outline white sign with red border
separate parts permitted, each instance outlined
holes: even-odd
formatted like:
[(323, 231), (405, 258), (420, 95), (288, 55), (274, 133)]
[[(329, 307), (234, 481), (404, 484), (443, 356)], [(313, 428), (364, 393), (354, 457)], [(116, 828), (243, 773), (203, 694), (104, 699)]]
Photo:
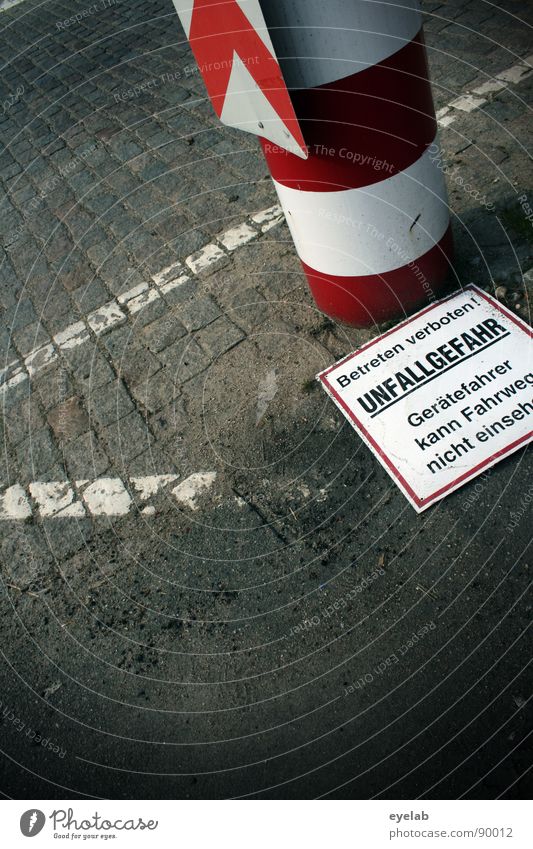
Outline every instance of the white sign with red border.
[(526, 445), (533, 437), (533, 331), (525, 322), (477, 287), (469, 286), (460, 292), (431, 305), (318, 375), (318, 379), (418, 512), (426, 509), (508, 455)]

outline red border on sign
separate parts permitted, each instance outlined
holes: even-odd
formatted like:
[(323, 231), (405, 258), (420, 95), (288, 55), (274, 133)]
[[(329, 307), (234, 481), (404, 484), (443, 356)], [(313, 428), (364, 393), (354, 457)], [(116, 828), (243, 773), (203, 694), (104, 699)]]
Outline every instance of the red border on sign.
[(327, 386), (328, 391), (343, 410), (351, 422), (360, 430), (364, 437), (411, 498), (416, 505), (421, 508), (427, 506), (434, 501), (438, 500), (448, 492), (458, 487), (462, 482), (478, 473), (484, 468), (491, 466), (500, 458), (514, 451), (521, 445), (530, 440), (533, 435), (533, 430), (486, 459), (445, 486), (423, 499), (417, 495), (398, 469), (347, 405), (338, 392), (332, 385), (327, 378), (330, 373), (345, 363), (358, 357), (379, 342), (402, 329), (415, 320), (461, 294), (468, 292), (473, 292), (508, 318), (531, 338), (533, 337), (533, 330), (509, 310), (493, 298), (474, 285), (469, 285), (459, 292), (455, 292), (427, 307), (349, 355), (318, 375), (318, 379)]

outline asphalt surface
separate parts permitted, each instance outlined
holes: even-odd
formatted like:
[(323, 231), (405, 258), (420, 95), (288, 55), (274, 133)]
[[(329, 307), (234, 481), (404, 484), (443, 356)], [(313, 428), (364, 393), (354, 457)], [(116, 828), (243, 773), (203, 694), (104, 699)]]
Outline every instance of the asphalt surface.
[[(314, 380), (316, 373), (384, 329), (356, 330), (334, 324), (315, 310), (283, 220), (256, 217), (277, 202), (257, 141), (218, 124), (170, 0), (101, 4), (24, 1), (0, 12), (1, 102), (0, 334), (2, 361), (0, 492), (1, 504), (0, 737), (3, 795), (15, 798), (517, 798), (528, 792), (530, 710), (530, 455), (522, 450), (420, 516), (416, 513)], [(529, 321), (533, 277), (531, 157), (527, 153), (532, 74), (522, 62), (532, 54), (532, 6), (522, 2), (435, 2), (423, 3), (428, 52), (445, 156), (457, 254), (449, 286), (480, 284)], [(493, 89), (477, 108), (449, 103), (503, 74), (504, 86)], [(252, 235), (238, 247), (215, 238), (245, 222)], [(59, 484), (49, 505), (35, 484)], [(203, 249), (216, 243), (219, 254), (207, 265)]]

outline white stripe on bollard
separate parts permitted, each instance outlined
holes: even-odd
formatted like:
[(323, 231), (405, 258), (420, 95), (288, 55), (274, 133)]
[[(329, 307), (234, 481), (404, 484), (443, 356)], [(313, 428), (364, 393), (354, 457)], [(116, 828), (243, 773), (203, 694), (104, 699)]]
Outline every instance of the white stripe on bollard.
[(380, 182), (361, 188), (330, 192), (301, 191), (274, 182), (297, 250), (301, 260), (319, 273), (340, 276), (358, 276), (380, 274), (399, 268), (423, 255), (442, 239), (449, 225), (449, 213), (446, 189), (442, 172), (435, 166), (428, 149), (414, 164), (400, 173)]
[(423, 26), (418, 0), (405, 0), (401, 2), (373, 0), (289, 0), (262, 0), (261, 5), (283, 75), (288, 88), (307, 88), (324, 85), (352, 75), (381, 62), (398, 51), (412, 40)]

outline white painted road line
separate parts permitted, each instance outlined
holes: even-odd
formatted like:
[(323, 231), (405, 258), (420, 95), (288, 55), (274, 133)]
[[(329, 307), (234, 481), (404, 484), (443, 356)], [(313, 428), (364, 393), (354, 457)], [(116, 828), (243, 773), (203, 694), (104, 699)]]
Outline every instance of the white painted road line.
[(156, 274), (152, 278), (154, 284), (158, 287), (160, 287), (179, 276), (183, 274), (185, 270), (181, 262), (177, 261)]
[(147, 289), (146, 291), (127, 301), (126, 307), (131, 315), (134, 315), (155, 300), (160, 299), (161, 295), (157, 290), (152, 288), (153, 289)]
[(144, 282), (123, 293), (87, 315), (85, 321), (80, 320), (68, 326), (53, 337), (54, 342), (31, 351), (22, 362), (14, 361), (0, 372), (0, 397), (7, 391), (51, 364), (58, 356), (57, 349), (68, 350), (86, 343), (91, 339), (89, 328), (96, 336), (103, 335), (127, 321), (127, 313), (134, 315), (150, 303), (164, 296), (190, 279), (190, 274), (199, 274), (226, 257), (238, 248), (257, 238), (284, 220), (280, 206), (276, 205), (262, 211), (241, 224), (231, 228), (217, 237), (217, 241), (208, 244), (182, 262), (177, 261), (154, 275), (150, 283)]
[(44, 368), (57, 359), (58, 355), (54, 345), (50, 343), (31, 352), (24, 360), (24, 364), (29, 375), (31, 377), (39, 371)]
[(472, 94), (482, 96), (496, 92), (498, 92), (507, 87), (507, 84), (497, 79), (489, 80), (483, 83), (472, 90)]
[(76, 493), (68, 482), (57, 482), (34, 482), (29, 485), (29, 492), (37, 505), (39, 514), (42, 518), (47, 518), (61, 514), (65, 516), (84, 516), (85, 512), (80, 502), (76, 502)]
[(23, 2), (23, 0), (3, 0), (0, 4), (0, 13), (9, 9)]
[(68, 350), (84, 343), (90, 339), (89, 333), (83, 321), (78, 321), (57, 334), (53, 338), (54, 341), (59, 348), (64, 350)]
[(185, 261), (189, 268), (196, 274), (200, 273), (213, 265), (223, 259), (226, 255), (217, 244), (211, 243), (186, 259)]
[(183, 285), (190, 280), (189, 276), (185, 274), (181, 274), (178, 278), (170, 280), (167, 282), (160, 285), (160, 291), (163, 296), (169, 293), (173, 290)]
[[(86, 319), (87, 327), (83, 321), (77, 321), (54, 336), (54, 341), (57, 348), (65, 350), (84, 344), (91, 338), (87, 325), (97, 336), (107, 332), (128, 320), (122, 306), (133, 316), (145, 306), (188, 280), (188, 274), (200, 274), (236, 250), (271, 230), (284, 221), (284, 214), (278, 203), (251, 216), (244, 222), (229, 229), (194, 254), (181, 261), (177, 261), (153, 276), (151, 281), (134, 287), (88, 315)], [(450, 126), (461, 112), (469, 114), (474, 112), (487, 102), (485, 95), (501, 91), (526, 79), (533, 71), (533, 54), (467, 92), (456, 98), (437, 112), (437, 124), (442, 128)], [(57, 351), (51, 343), (31, 351), (22, 362), (14, 361), (0, 373), (0, 396), (46, 367), (57, 358)]]
[[(179, 474), (162, 474), (128, 478), (124, 480), (118, 477), (102, 477), (94, 480), (58, 481), (47, 482), (41, 481), (32, 482), (25, 488), (19, 484), (15, 484), (0, 492), (0, 521), (25, 521), (35, 515), (42, 519), (82, 518), (86, 516), (121, 517), (137, 509), (145, 516), (155, 516), (156, 507), (148, 502), (178, 480)], [(193, 473), (170, 492), (178, 507), (198, 510), (198, 499), (210, 490), (218, 474), (213, 471)]]
[(533, 55), (530, 55), (509, 68), (497, 74), (495, 78), (487, 80), (471, 90), (456, 98), (437, 112), (437, 121), (439, 126), (444, 128), (449, 126), (456, 120), (458, 112), (469, 113), (474, 112), (487, 102), (485, 95), (499, 92), (511, 85), (516, 85), (530, 76), (533, 71)]
[(137, 286), (117, 296), (117, 300), (119, 304), (123, 305), (127, 304), (130, 300), (134, 299), (148, 290), (149, 286), (147, 282), (143, 282)]
[(496, 75), (496, 79), (511, 84), (517, 84), (528, 77), (531, 72), (531, 66), (533, 63), (533, 56), (529, 56), (524, 62), (519, 63), (507, 70)]
[(167, 475), (136, 477), (132, 477), (130, 480), (134, 488), (138, 492), (140, 500), (145, 501), (155, 495), (164, 488), (178, 479), (179, 475), (175, 474), (167, 474)]
[(487, 100), (481, 97), (477, 97), (472, 94), (465, 94), (467, 95), (462, 95), (450, 103), (450, 108), (459, 110), (464, 112), (469, 113), (481, 107)]
[(0, 385), (0, 395), (15, 387), (29, 378), (28, 371), (24, 371), (23, 367), (17, 360), (4, 370), (2, 376), (2, 382)]
[(232, 229), (227, 231), (218, 237), (218, 241), (230, 252), (235, 250), (251, 241), (257, 237), (257, 231), (251, 227), (246, 223), (244, 223)]
[(93, 311), (87, 317), (87, 323), (96, 335), (100, 335), (104, 333), (126, 321), (126, 315), (122, 310), (117, 301), (113, 300)]
[(180, 505), (187, 507), (192, 510), (198, 510), (197, 500), (200, 495), (211, 488), (215, 481), (218, 473), (214, 472), (204, 472), (192, 474), (176, 487), (172, 491), (172, 493)]
[(83, 499), (86, 504), (89, 511), (92, 515), (119, 516), (126, 515), (129, 511), (132, 504), (132, 499), (123, 482), (120, 478), (101, 478), (88, 485), (82, 492)]
[(19, 484), (15, 484), (4, 491), (0, 496), (0, 519), (23, 520), (31, 517), (32, 513), (31, 507), (27, 496), (24, 490)]
[(276, 226), (284, 220), (284, 214), (281, 205), (277, 204), (256, 214), (251, 217), (252, 222), (261, 228), (261, 232), (265, 233), (272, 228)]

